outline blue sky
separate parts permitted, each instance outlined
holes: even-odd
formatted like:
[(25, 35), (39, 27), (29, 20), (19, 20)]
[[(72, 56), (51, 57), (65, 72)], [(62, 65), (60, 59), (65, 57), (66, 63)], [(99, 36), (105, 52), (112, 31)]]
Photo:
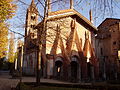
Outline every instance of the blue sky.
[[(103, 16), (101, 12), (101, 10), (100, 12), (98, 8), (98, 12), (99, 11), (96, 15), (94, 10), (93, 8), (94, 4), (92, 0), (83, 0), (80, 4), (79, 1), (81, 0), (75, 0), (73, 1), (78, 3), (74, 3), (74, 8), (84, 16), (89, 19), (89, 11), (91, 7), (93, 13), (93, 17), (94, 25), (97, 26), (106, 18), (119, 18), (120, 20), (120, 0), (114, 0), (113, 4), (114, 8), (113, 6), (113, 11), (114, 11), (112, 16), (109, 15), (109, 13), (107, 13)], [(26, 10), (30, 4), (31, 2), (31, 0), (20, 0), (24, 2), (24, 3), (19, 2), (17, 3), (18, 7), (17, 9), (16, 16), (15, 16), (10, 20), (9, 21), (11, 26), (10, 29), (16, 32), (18, 32), (22, 34), (24, 34), (24, 30), (26, 14)], [(69, 7), (68, 2), (68, 0), (64, 0), (62, 1), (66, 1), (67, 4), (65, 4), (61, 1), (57, 3), (54, 3), (52, 6), (52, 11), (54, 11), (65, 8), (66, 9), (70, 8)], [(37, 6), (38, 10), (39, 8), (39, 13), (42, 14), (43, 14), (42, 11), (43, 13), (42, 5), (41, 7), (40, 2)], [(21, 37), (20, 35), (16, 34), (15, 35), (16, 38)], [(35, 0), (36, 3), (37, 0)], [(52, 0), (55, 1), (57, 0)]]

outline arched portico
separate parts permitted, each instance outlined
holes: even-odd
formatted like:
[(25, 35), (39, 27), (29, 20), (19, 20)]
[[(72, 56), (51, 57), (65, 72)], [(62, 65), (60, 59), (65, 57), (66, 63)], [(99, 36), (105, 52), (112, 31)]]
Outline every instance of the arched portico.
[(94, 66), (89, 62), (87, 62), (87, 73), (88, 79), (89, 81), (94, 80)]
[(71, 59), (71, 64), (70, 62), (71, 69), (71, 73), (70, 71), (71, 77), (71, 81), (74, 82), (79, 82), (81, 79), (81, 69), (80, 65), (78, 61), (78, 57), (76, 56), (72, 56)]
[(55, 76), (57, 79), (61, 79), (61, 78), (63, 75), (63, 58), (61, 57), (57, 57), (55, 60)]

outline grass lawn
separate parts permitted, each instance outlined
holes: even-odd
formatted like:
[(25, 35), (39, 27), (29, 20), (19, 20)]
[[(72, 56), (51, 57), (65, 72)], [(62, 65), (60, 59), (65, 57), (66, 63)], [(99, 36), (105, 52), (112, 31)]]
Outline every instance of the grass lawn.
[(94, 89), (88, 89), (74, 88), (69, 88), (61, 87), (47, 86), (42, 86), (36, 87), (30, 86), (23, 84), (21, 84), (20, 90), (96, 90)]
[(82, 86), (78, 85), (71, 85), (71, 83), (68, 87), (68, 85), (61, 85), (63, 84), (59, 85), (60, 84), (56, 85), (58, 84), (48, 83), (41, 83), (40, 86), (36, 86), (35, 83), (20, 83), (22, 84), (19, 83), (16, 89), (17, 90), (120, 90), (120, 84), (109, 84), (101, 83), (97, 83), (94, 85), (80, 85)]
[(70, 88), (58, 87), (39, 87), (34, 89), (35, 90), (95, 90), (93, 89), (86, 89), (74, 88)]

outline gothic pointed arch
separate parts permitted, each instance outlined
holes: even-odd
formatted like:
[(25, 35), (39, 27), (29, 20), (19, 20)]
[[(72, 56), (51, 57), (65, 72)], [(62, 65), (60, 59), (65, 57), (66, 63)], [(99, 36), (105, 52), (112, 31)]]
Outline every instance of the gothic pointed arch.
[(52, 48), (50, 52), (51, 55), (56, 55), (56, 53), (59, 41), (60, 33), (60, 26), (58, 24), (56, 28), (56, 33), (55, 40), (54, 40)]
[[(91, 44), (88, 38), (86, 38), (85, 40), (84, 49), (83, 47), (84, 56), (90, 59), (91, 60), (93, 60), (89, 58), (95, 58), (95, 53)], [(92, 62), (91, 61), (91, 63), (92, 63)]]
[(99, 72), (99, 66), (97, 58), (95, 57), (95, 53), (93, 49), (92, 45), (87, 37), (85, 40), (84, 49), (83, 48), (84, 53), (84, 57), (85, 56), (87, 60), (86, 59), (87, 65), (87, 74), (90, 79), (98, 78), (99, 74), (98, 76)]
[(79, 39), (77, 32), (76, 30), (75, 35), (75, 40), (76, 46), (78, 50), (79, 56), (82, 57), (83, 56), (82, 43), (81, 39)]
[(60, 35), (60, 48), (62, 52), (62, 56), (64, 57), (64, 61), (66, 64), (70, 64), (70, 59), (67, 52), (63, 43), (62, 37)]
[(75, 30), (75, 26), (76, 24), (75, 20), (72, 20), (71, 23), (71, 30), (66, 43), (66, 48), (68, 55), (70, 55), (73, 42)]

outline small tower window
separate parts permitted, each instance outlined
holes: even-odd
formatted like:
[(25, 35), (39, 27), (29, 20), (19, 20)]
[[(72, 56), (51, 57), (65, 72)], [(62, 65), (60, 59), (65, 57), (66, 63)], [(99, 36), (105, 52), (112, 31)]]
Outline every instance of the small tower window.
[(113, 45), (116, 45), (116, 41), (115, 42), (114, 40)]
[(31, 16), (31, 19), (34, 20), (35, 20), (35, 16)]
[(34, 28), (34, 25), (31, 25), (31, 28)]

